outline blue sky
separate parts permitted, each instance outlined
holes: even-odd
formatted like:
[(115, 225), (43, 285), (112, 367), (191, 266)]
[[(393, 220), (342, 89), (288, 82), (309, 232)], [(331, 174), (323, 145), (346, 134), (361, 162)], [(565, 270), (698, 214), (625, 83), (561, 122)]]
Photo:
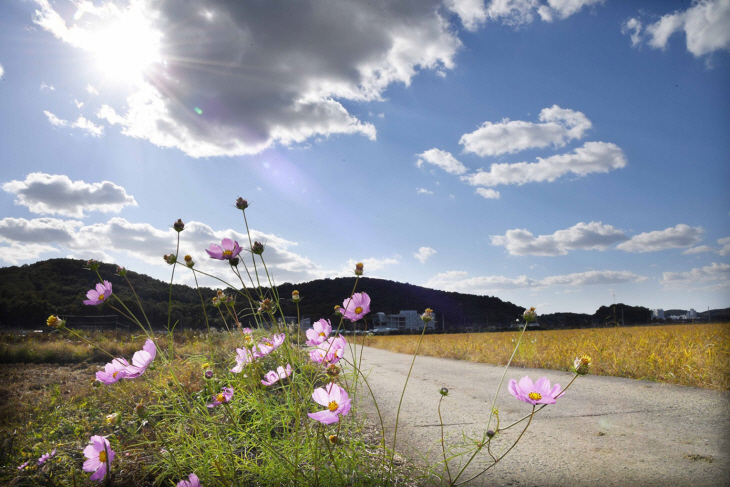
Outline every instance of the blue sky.
[[(170, 270), (161, 257), (175, 248), (174, 220), (186, 221), (180, 254), (191, 253), (199, 269), (231, 278), (225, 265), (207, 258), (204, 249), (228, 236), (244, 244), (245, 223), (232, 204), (239, 195), (252, 203), (247, 214), (254, 236), (267, 244), (264, 255), (278, 283), (351, 275), (356, 261), (364, 261), (366, 275), (446, 290), (491, 295), (543, 312), (591, 312), (614, 301), (656, 308), (730, 307), (730, 142), (730, 1), (460, 0), (397, 2), (324, 1), (284, 2), (66, 1), (2, 1), (0, 20), (0, 266), (18, 265), (56, 257), (95, 258), (168, 280)], [(190, 285), (193, 276), (184, 270), (175, 278)]]

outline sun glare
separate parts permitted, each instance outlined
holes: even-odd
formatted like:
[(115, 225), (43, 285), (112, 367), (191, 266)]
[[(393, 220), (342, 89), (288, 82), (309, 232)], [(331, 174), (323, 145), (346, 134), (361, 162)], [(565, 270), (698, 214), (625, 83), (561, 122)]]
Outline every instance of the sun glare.
[(134, 82), (140, 81), (145, 70), (155, 63), (161, 61), (160, 51), (161, 33), (153, 28), (148, 19), (138, 12), (128, 11), (121, 16), (108, 23), (93, 35), (95, 42), (92, 48), (96, 55), (98, 64), (105, 76), (120, 81)]

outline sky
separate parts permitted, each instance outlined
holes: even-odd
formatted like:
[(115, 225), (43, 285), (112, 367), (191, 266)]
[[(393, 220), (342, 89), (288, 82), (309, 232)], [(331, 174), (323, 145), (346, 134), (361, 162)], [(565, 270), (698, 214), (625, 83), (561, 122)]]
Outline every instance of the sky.
[[(178, 252), (193, 256), (195, 268), (233, 282), (228, 264), (208, 258), (205, 249), (230, 237), (249, 249), (243, 214), (233, 206), (239, 196), (249, 201), (246, 217), (253, 239), (265, 243), (265, 261), (277, 284), (352, 275), (355, 263), (364, 262), (365, 275), (444, 290), (492, 296), (543, 312), (592, 312), (614, 302), (651, 308), (703, 310), (730, 307), (730, 0), (697, 1), (525, 0), (302, 1), (10, 0), (0, 2), (0, 266), (15, 266), (58, 257), (102, 260), (167, 281), (172, 274), (162, 255), (176, 251), (175, 220), (185, 221)], [(193, 273), (177, 266), (174, 282), (194, 284)]]

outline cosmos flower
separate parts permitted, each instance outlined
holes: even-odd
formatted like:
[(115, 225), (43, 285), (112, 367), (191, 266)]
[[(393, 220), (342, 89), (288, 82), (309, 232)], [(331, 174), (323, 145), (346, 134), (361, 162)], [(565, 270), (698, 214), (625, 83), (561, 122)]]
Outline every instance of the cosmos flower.
[(556, 398), (561, 394), (561, 386), (558, 384), (551, 388), (550, 382), (547, 378), (543, 377), (539, 379), (533, 384), (532, 380), (527, 375), (518, 382), (514, 379), (509, 380), (508, 390), (516, 399), (533, 405), (542, 404), (552, 404), (556, 403)]
[(237, 355), (235, 359), (236, 359), (237, 364), (234, 368), (230, 369), (231, 372), (236, 373), (240, 373), (244, 366), (252, 362), (257, 358), (262, 356), (255, 350), (251, 352), (244, 348), (236, 348)]
[(326, 407), (327, 409), (313, 413), (308, 413), (309, 417), (324, 424), (330, 424), (338, 422), (340, 415), (347, 415), (351, 407), (351, 402), (346, 391), (334, 383), (330, 383), (324, 388), (315, 389), (312, 395), (312, 399), (319, 404)]
[(370, 297), (364, 292), (362, 293), (356, 293), (350, 298), (344, 299), (341, 311), (345, 318), (353, 322), (358, 320), (370, 312)]
[(347, 344), (346, 339), (341, 334), (336, 337), (330, 337), (324, 342), (318, 345), (315, 349), (310, 352), (310, 356), (311, 360), (317, 363), (334, 364), (338, 362), (344, 355), (345, 348)]
[(132, 365), (126, 367), (126, 379), (132, 379), (141, 376), (156, 357), (156, 347), (154, 343), (151, 339), (147, 339), (142, 350), (135, 352), (132, 359)]
[(97, 283), (95, 289), (89, 290), (87, 293), (87, 300), (83, 301), (84, 304), (89, 305), (98, 305), (103, 303), (108, 300), (112, 293), (112, 284), (106, 280), (102, 283)]
[(306, 331), (306, 335), (308, 339), (306, 343), (307, 345), (314, 346), (318, 345), (325, 341), (328, 337), (332, 330), (332, 328), (329, 320), (321, 319), (314, 323), (313, 327)]
[(289, 363), (286, 368), (279, 366), (276, 371), (272, 370), (265, 374), (264, 379), (260, 382), (266, 386), (270, 386), (282, 379), (289, 377), (293, 371)]
[(114, 383), (127, 376), (128, 372), (129, 364), (124, 358), (116, 358), (105, 365), (104, 371), (98, 371), (96, 374), (96, 379), (101, 382), (108, 385)]
[(219, 405), (224, 403), (228, 403), (232, 398), (235, 390), (231, 387), (226, 387), (219, 393), (213, 396), (214, 401), (206, 406), (209, 408), (213, 408)]
[(24, 468), (28, 466), (29, 462), (30, 461), (27, 461), (25, 462), (16, 468), (19, 470), (23, 470)]
[(176, 486), (177, 487), (201, 487), (201, 484), (198, 477), (194, 473), (189, 475), (189, 480), (183, 480), (179, 482)]
[(101, 482), (109, 471), (110, 467), (115, 455), (111, 448), (109, 441), (105, 438), (101, 436), (95, 435), (90, 438), (90, 444), (84, 450), (84, 454), (87, 459), (82, 466), (85, 472), (94, 472), (89, 480), (97, 480)]
[(47, 460), (56, 455), (56, 449), (55, 449), (51, 451), (51, 452), (43, 454), (38, 460), (38, 464), (39, 466), (44, 464)]
[(267, 355), (280, 346), (284, 342), (285, 338), (285, 334), (275, 334), (269, 338), (265, 338), (262, 342), (258, 344), (258, 348), (259, 348), (261, 352), (261, 356)]
[(225, 260), (236, 258), (242, 249), (237, 242), (225, 237), (222, 241), (220, 246), (212, 243), (206, 251), (212, 259)]

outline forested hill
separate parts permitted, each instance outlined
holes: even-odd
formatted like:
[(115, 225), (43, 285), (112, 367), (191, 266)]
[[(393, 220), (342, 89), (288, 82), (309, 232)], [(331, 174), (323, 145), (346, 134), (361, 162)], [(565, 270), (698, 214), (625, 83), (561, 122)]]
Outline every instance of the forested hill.
[[(84, 268), (85, 261), (69, 259), (52, 259), (27, 265), (0, 268), (0, 328), (41, 328), (50, 314), (95, 316), (115, 314), (108, 303), (97, 307), (84, 305), (86, 292), (98, 283), (97, 274)], [(366, 291), (372, 300), (371, 312), (397, 313), (401, 310), (416, 310), (422, 313), (428, 306), (436, 311), (440, 329), (444, 317), (447, 329), (506, 325), (515, 321), (523, 313), (523, 308), (495, 297), (480, 296), (433, 290), (409, 284), (365, 277), (360, 279), (357, 292)], [(290, 297), (295, 288), (301, 293), (300, 312), (302, 317), (308, 317), (314, 321), (323, 318), (333, 318), (334, 305), (341, 304), (353, 289), (355, 277), (317, 280), (307, 283), (279, 285), (282, 308), (287, 316), (296, 316), (296, 308)], [(129, 270), (127, 276), (139, 296), (148, 319), (158, 328), (167, 324), (169, 284)], [(174, 285), (172, 323), (179, 322), (183, 328), (205, 328), (205, 322), (201, 306), (201, 299), (196, 289), (183, 285)], [(113, 293), (141, 318), (137, 304), (124, 278), (116, 275), (116, 265), (102, 264), (98, 273), (113, 284)], [(221, 326), (218, 310), (209, 305), (215, 292), (203, 287), (202, 292), (211, 326)]]

